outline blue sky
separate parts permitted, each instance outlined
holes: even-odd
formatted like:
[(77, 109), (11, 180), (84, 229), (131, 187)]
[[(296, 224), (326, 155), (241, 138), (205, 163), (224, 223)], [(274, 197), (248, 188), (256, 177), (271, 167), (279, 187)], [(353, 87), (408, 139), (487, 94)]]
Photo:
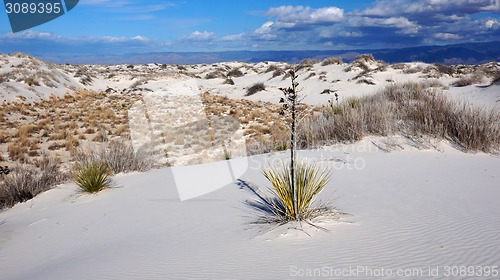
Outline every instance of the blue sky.
[(494, 41), (500, 40), (500, 0), (380, 0), (310, 1), (228, 0), (139, 1), (129, 0), (80, 0), (79, 5), (67, 14), (48, 23), (20, 33), (12, 33), (5, 10), (0, 9), (0, 52), (8, 53), (18, 51), (36, 55), (65, 54), (81, 55), (181, 51), (269, 50), (314, 50), (411, 47), (421, 45), (440, 45), (467, 42)]

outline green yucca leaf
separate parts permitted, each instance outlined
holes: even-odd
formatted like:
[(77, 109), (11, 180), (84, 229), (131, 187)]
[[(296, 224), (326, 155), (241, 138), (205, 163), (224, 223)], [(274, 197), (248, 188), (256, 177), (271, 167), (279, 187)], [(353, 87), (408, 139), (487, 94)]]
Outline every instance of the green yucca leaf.
[(281, 168), (271, 167), (267, 170), (264, 170), (263, 173), (266, 178), (270, 182), (272, 186), (271, 190), (276, 197), (279, 204), (274, 207), (283, 211), (276, 211), (277, 214), (284, 215), (285, 220), (303, 219), (309, 212), (314, 199), (329, 182), (331, 174), (329, 170), (325, 169), (320, 172), (320, 168), (317, 164), (313, 164), (305, 162), (299, 162), (296, 167), (295, 172), (295, 189), (298, 208), (294, 210), (294, 195), (292, 191), (291, 176), (290, 166), (283, 162)]
[(77, 163), (73, 169), (71, 174), (74, 182), (85, 192), (92, 193), (97, 193), (110, 186), (112, 182), (110, 177), (112, 174), (112, 170), (107, 162), (92, 161), (94, 162), (81, 163)]

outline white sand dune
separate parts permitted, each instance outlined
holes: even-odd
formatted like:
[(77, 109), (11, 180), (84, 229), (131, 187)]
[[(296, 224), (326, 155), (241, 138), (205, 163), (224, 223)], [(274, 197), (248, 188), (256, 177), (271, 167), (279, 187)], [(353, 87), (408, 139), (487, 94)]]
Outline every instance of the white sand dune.
[[(325, 279), (459, 279), (467, 277), (445, 277), (445, 266), (498, 266), (500, 262), (500, 205), (497, 200), (500, 195), (500, 161), (498, 157), (482, 154), (464, 154), (440, 142), (441, 151), (432, 150), (420, 151), (406, 146), (405, 150), (384, 153), (374, 146), (371, 138), (355, 144), (301, 152), (300, 156), (318, 160), (333, 167), (333, 179), (319, 198), (324, 200), (335, 198), (332, 205), (347, 213), (338, 220), (318, 223), (329, 231), (320, 231), (303, 224), (306, 234), (289, 226), (273, 229), (248, 224), (256, 218), (243, 202), (254, 197), (250, 192), (232, 184), (204, 196), (183, 202), (179, 199), (171, 167), (140, 174), (117, 175), (116, 188), (94, 195), (81, 195), (74, 184), (61, 185), (27, 202), (0, 213), (0, 269), (2, 279), (287, 279), (302, 278), (313, 279), (329, 276)], [(287, 154), (273, 154), (248, 158), (249, 168), (241, 179), (262, 187), (267, 185), (259, 167)], [(414, 269), (412, 277), (397, 277), (398, 270)], [(211, 188), (218, 174), (213, 174), (204, 181)], [(429, 268), (439, 269), (437, 278), (429, 276)], [(339, 272), (348, 277), (335, 277)], [(499, 279), (491, 276), (480, 279)], [(321, 273), (307, 278), (310, 273)], [(379, 273), (377, 277), (369, 274)]]
[[(332, 205), (344, 213), (336, 219), (315, 222), (328, 230), (323, 231), (304, 223), (277, 227), (251, 225), (258, 218), (244, 202), (255, 197), (252, 193), (225, 178), (239, 179), (261, 187), (268, 185), (260, 170), (264, 164), (285, 158), (288, 154), (278, 153), (232, 160), (229, 165), (218, 163), (207, 164), (211, 173), (200, 173), (200, 166), (182, 166), (183, 181), (180, 185), (178, 167), (115, 176), (116, 187), (94, 195), (82, 195), (75, 184), (64, 184), (10, 209), (0, 212), (0, 279), (293, 279), (298, 278), (317, 279), (498, 279), (500, 260), (500, 202), (500, 160), (497, 156), (461, 153), (444, 142), (417, 144), (435, 148), (419, 151), (396, 137), (392, 140), (369, 137), (359, 143), (300, 152), (302, 157), (318, 161), (333, 168), (333, 179), (320, 196), (323, 201), (333, 199)], [(183, 74), (175, 65), (90, 65), (86, 66), (48, 65), (28, 57), (1, 55), (0, 60), (0, 101), (26, 99), (30, 101), (56, 94), (60, 96), (72, 89), (108, 90), (115, 94), (143, 93), (145, 107), (134, 107), (138, 116), (148, 107), (158, 109), (160, 115), (170, 105), (153, 97), (169, 97), (179, 95), (185, 86), (173, 87), (186, 79), (189, 92), (206, 91), (230, 97), (275, 102), (282, 96), (279, 87), (287, 86), (290, 82), (265, 71), (271, 64), (283, 67), (282, 63), (260, 63), (249, 65), (237, 62), (208, 65), (186, 65)], [(409, 74), (393, 67), (370, 74), (375, 85), (359, 84), (354, 79), (362, 70), (344, 71), (348, 64), (323, 66), (316, 64), (300, 73), (299, 77), (306, 104), (326, 104), (334, 95), (320, 93), (327, 88), (338, 93), (341, 101), (349, 97), (369, 95), (391, 83), (433, 80), (420, 71)], [(484, 106), (500, 107), (500, 85), (480, 84), (446, 89), (458, 76), (443, 75), (439, 78), (445, 94)], [(234, 79), (234, 85), (224, 85), (225, 78), (205, 79), (207, 73), (221, 69), (241, 68), (245, 75)], [(265, 82), (267, 89), (245, 98), (246, 89), (256, 82)], [(39, 69), (47, 77), (34, 85), (22, 75), (35, 75)], [(430, 67), (423, 63), (406, 63), (404, 69)], [(461, 267), (474, 270), (471, 276), (459, 276)], [(215, 190), (192, 200), (180, 201), (181, 196), (190, 197)], [(27, 71), (19, 71), (20, 65), (29, 66)], [(193, 177), (195, 185), (189, 185), (189, 176)], [(378, 148), (395, 150), (388, 154)], [(185, 102), (193, 107), (200, 102)]]

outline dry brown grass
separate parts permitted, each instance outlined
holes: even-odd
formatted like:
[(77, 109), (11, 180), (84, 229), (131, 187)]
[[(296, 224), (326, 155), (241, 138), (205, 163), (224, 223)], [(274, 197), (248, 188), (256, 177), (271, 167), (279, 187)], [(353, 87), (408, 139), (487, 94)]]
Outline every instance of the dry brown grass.
[[(105, 135), (128, 136), (128, 124), (127, 113), (130, 106), (141, 96), (108, 96), (104, 94), (84, 90), (68, 94), (60, 98), (53, 96), (31, 103), (25, 103), (21, 101), (0, 103), (0, 118), (4, 121), (0, 121), (0, 143), (6, 144), (10, 161), (24, 162), (30, 157), (35, 158), (42, 153), (44, 149), (54, 150), (64, 157), (64, 161), (70, 160), (69, 154), (77, 144), (76, 139), (90, 141), (95, 135), (98, 126), (105, 128)], [(45, 141), (53, 141), (48, 145), (34, 145), (31, 139), (38, 138), (37, 142), (41, 141), (39, 137), (43, 137)], [(65, 152), (60, 153), (62, 148), (65, 148)], [(94, 135), (89, 138), (87, 134)]]
[(1, 131), (0, 129), (0, 144), (3, 144), (8, 142), (10, 138), (10, 134), (6, 131), (2, 129)]
[(357, 102), (346, 102), (336, 106), (323, 108), (321, 114), (305, 120), (301, 125), (299, 131), (300, 143), (302, 147), (315, 147), (330, 143), (358, 141), (366, 135), (384, 135), (399, 134), (412, 139), (416, 137), (427, 136), (439, 139), (446, 139), (466, 151), (498, 152), (500, 148), (500, 113), (494, 109), (490, 110), (467, 103), (451, 100), (435, 89), (419, 83), (393, 84), (372, 96), (362, 98)]

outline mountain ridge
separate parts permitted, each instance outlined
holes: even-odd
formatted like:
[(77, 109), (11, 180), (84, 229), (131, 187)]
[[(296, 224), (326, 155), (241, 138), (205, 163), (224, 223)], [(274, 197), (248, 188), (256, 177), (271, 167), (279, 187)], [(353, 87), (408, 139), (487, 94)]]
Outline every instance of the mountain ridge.
[(31, 54), (44, 60), (55, 63), (88, 64), (139, 64), (154, 63), (177, 64), (197, 64), (236, 61), (254, 63), (265, 61), (278, 61), (292, 63), (296, 63), (306, 58), (319, 59), (334, 56), (342, 58), (346, 62), (354, 60), (358, 55), (370, 53), (377, 59), (390, 63), (419, 61), (429, 63), (456, 64), (480, 64), (495, 61), (500, 61), (500, 41), (492, 42), (466, 43), (439, 46), (421, 46), (408, 48), (388, 49), (364, 49), (342, 50), (312, 50), (282, 51), (252, 51), (248, 50), (240, 51), (198, 52), (154, 52), (144, 53), (89, 55), (76, 56), (72, 54), (46, 55), (42, 54)]

